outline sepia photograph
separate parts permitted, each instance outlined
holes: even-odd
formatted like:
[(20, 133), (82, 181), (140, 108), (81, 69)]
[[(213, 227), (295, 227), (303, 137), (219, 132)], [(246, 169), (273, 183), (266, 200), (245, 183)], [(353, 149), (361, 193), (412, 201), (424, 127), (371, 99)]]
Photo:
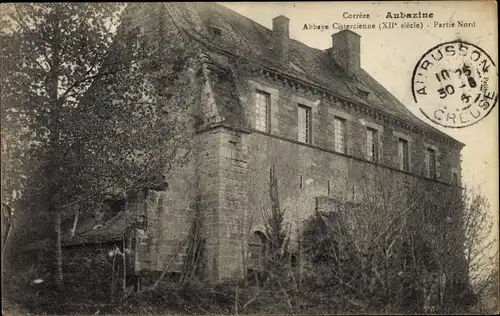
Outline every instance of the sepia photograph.
[(1, 199), (1, 277), (2, 315), (246, 315), (499, 314), (498, 16), (495, 1), (332, 1), (326, 2), (62, 2), (0, 4)]

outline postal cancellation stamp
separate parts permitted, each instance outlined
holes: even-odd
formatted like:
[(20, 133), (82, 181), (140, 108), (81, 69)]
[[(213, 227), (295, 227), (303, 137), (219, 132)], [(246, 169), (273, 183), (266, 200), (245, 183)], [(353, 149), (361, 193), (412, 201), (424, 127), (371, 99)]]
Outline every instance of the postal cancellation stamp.
[(412, 77), (412, 93), (415, 101), (419, 106), (421, 113), (429, 120), (444, 127), (453, 128), (462, 128), (475, 124), (487, 116), (495, 106), (498, 98), (497, 83), (497, 68), (490, 56), (482, 48), (462, 40), (456, 40), (437, 45), (426, 52), (420, 59), (414, 69)]

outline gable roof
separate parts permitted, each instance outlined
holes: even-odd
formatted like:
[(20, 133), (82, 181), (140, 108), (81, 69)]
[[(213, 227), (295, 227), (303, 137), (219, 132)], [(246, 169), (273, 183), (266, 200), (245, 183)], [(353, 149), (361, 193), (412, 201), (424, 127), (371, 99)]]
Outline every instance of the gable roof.
[[(306, 83), (321, 87), (353, 102), (365, 104), (378, 111), (395, 117), (422, 129), (432, 132), (462, 145), (463, 144), (421, 120), (410, 111), (395, 97), (363, 69), (356, 74), (357, 80), (349, 78), (340, 67), (332, 61), (326, 50), (315, 49), (290, 38), (289, 55), (289, 61), (288, 66), (278, 62), (277, 53), (273, 48), (272, 41), (273, 31), (221, 5), (214, 3), (206, 3), (194, 2), (192, 3), (164, 3), (167, 13), (177, 26), (181, 28), (187, 33), (205, 44), (278, 70), (284, 74), (298, 79)], [(214, 28), (221, 31), (219, 36), (215, 39), (212, 32)], [(363, 95), (364, 91), (369, 92), (368, 99)]]
[[(88, 244), (93, 244), (113, 242), (120, 242), (126, 233), (126, 229), (130, 226), (132, 215), (130, 212), (122, 211), (101, 225), (97, 225), (97, 220), (93, 217), (83, 218), (79, 219), (78, 230), (74, 237), (71, 236), (71, 228), (72, 224), (68, 222), (61, 224), (63, 233), (61, 245), (65, 247)], [(45, 238), (29, 244), (21, 250), (24, 251), (46, 249), (50, 246), (50, 238)]]

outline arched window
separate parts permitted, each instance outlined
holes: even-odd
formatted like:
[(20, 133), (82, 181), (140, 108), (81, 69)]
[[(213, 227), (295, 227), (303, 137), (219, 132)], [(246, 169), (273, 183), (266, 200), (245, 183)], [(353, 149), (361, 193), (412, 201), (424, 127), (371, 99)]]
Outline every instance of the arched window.
[(249, 266), (254, 268), (258, 268), (262, 266), (266, 250), (266, 243), (267, 239), (264, 233), (260, 231), (255, 231), (250, 237), (248, 247)]

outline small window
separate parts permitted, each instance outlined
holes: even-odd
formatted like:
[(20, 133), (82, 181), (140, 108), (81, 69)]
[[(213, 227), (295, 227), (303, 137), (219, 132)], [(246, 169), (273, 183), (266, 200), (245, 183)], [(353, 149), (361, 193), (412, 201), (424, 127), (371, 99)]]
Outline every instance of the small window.
[(435, 150), (431, 149), (432, 148), (427, 148), (426, 153), (426, 162), (427, 176), (432, 179), (436, 179), (436, 154)]
[(404, 171), (409, 172), (409, 148), (408, 141), (404, 139), (400, 138), (398, 140), (398, 150), (399, 164), (399, 168)]
[(452, 175), (452, 185), (455, 186), (459, 186), (458, 172), (457, 174), (457, 172), (453, 172)]
[(270, 132), (269, 116), (270, 108), (270, 96), (268, 93), (261, 91), (256, 91), (255, 112), (255, 128), (260, 131), (266, 132)]
[(220, 39), (222, 35), (222, 30), (219, 28), (214, 26), (210, 26), (209, 29), (210, 34), (212, 39), (215, 40), (220, 40)]
[(367, 132), (366, 147), (367, 159), (370, 161), (377, 162), (378, 160), (378, 134), (377, 130), (368, 127)]
[(305, 143), (311, 143), (312, 138), (311, 131), (311, 109), (308, 107), (301, 105), (299, 105), (298, 110), (298, 141)]
[(334, 121), (334, 145), (335, 151), (342, 153), (345, 153), (346, 146), (345, 145), (345, 120), (341, 118), (335, 116)]

